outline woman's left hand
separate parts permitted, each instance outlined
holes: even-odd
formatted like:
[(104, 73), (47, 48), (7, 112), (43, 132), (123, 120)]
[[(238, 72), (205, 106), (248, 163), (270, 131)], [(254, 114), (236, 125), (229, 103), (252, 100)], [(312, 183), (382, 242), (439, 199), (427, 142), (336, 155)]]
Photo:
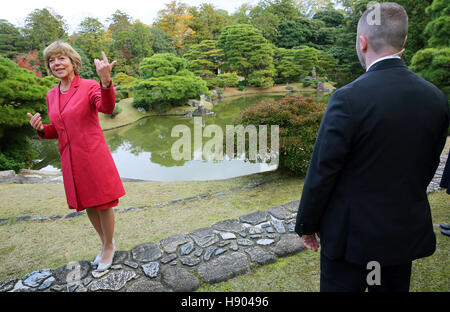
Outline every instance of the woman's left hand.
[(103, 60), (95, 59), (94, 60), (94, 61), (96, 68), (97, 73), (103, 85), (109, 85), (111, 80), (111, 72), (113, 67), (116, 63), (116, 61), (111, 62), (110, 64), (103, 50), (102, 53)]

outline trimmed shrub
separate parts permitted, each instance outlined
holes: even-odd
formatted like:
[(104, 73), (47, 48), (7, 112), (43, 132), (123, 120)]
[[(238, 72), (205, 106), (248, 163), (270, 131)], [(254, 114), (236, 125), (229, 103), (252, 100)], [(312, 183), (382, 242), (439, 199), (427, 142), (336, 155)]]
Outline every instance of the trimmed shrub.
[(140, 71), (142, 75), (134, 84), (134, 96), (133, 107), (141, 107), (147, 110), (152, 109), (158, 111), (167, 111), (172, 107), (185, 105), (189, 99), (199, 99), (201, 94), (210, 95), (206, 82), (187, 69), (187, 61), (168, 53), (163, 54), (156, 54), (149, 58), (144, 58), (140, 65)]
[[(258, 103), (243, 111), (234, 121), (243, 125), (267, 125), (269, 130), (271, 125), (279, 125), (279, 164), (278, 168), (287, 169), (300, 176), (305, 176), (309, 165), (321, 120), (326, 109), (327, 104), (318, 102), (316, 98), (312, 97), (286, 97), (277, 101), (267, 101)], [(268, 142), (267, 146), (270, 147), (272, 143)], [(270, 140), (270, 134), (267, 139)]]

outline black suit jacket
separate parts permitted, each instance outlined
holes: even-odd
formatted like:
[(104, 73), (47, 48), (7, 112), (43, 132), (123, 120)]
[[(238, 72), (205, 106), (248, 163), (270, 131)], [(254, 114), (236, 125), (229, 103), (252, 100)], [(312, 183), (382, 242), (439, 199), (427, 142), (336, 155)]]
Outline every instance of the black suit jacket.
[(322, 253), (330, 259), (341, 259), (358, 264), (365, 264), (374, 260), (383, 265), (400, 264), (433, 254), (436, 244), (426, 190), (439, 164), (441, 152), (445, 143), (450, 116), (446, 96), (436, 87), (409, 70), (401, 59), (387, 59), (374, 64), (368, 71), (349, 84), (335, 91), (332, 95), (321, 123), (304, 185), (298, 212), (295, 230), (299, 235), (320, 232)]

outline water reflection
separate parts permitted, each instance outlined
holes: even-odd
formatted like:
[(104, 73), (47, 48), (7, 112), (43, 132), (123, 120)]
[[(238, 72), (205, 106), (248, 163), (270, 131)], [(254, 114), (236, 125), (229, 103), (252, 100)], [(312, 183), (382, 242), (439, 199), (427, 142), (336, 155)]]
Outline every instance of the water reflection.
[[(103, 132), (121, 177), (157, 181), (215, 180), (229, 178), (267, 171), (275, 170), (277, 166), (266, 163), (251, 162), (244, 159), (225, 159), (221, 161), (211, 160), (194, 160), (194, 152), (199, 154), (200, 150), (194, 151), (194, 118), (172, 117), (150, 117), (128, 126)], [(222, 128), (225, 135), (225, 125), (233, 125), (233, 118), (237, 116), (240, 111), (255, 103), (265, 100), (278, 100), (284, 95), (259, 95), (227, 99), (216, 104), (213, 109), (217, 116), (203, 116), (203, 130), (206, 125), (215, 124)], [(60, 170), (60, 163), (56, 140), (36, 140), (32, 143), (39, 155), (34, 169), (47, 170)], [(191, 146), (192, 160), (174, 160), (171, 154), (172, 144), (180, 138), (171, 136), (172, 128), (177, 125), (186, 125), (191, 131)], [(212, 138), (203, 137), (203, 145)], [(270, 137), (270, 129), (268, 131)]]

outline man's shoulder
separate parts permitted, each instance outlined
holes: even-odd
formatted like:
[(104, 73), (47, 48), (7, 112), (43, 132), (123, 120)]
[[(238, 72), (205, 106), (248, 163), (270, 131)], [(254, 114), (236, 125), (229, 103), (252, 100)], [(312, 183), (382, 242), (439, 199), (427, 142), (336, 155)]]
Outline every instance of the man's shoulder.
[[(408, 89), (413, 88), (418, 92), (422, 92), (429, 93), (429, 95), (438, 97), (442, 99), (446, 99), (445, 93), (432, 83), (428, 81), (404, 66), (405, 67), (396, 67), (378, 71), (372, 71), (366, 72), (351, 82), (335, 91), (335, 92), (339, 91), (344, 94), (347, 93), (349, 94), (369, 91), (375, 87), (379, 86), (380, 90), (386, 88), (394, 88), (401, 91), (402, 87)], [(396, 77), (395, 84), (391, 83), (392, 81), (388, 79), (385, 79), (386, 74), (397, 75), (391, 77)], [(388, 70), (394, 70), (390, 72), (390, 74)], [(398, 70), (402, 73), (396, 72)]]

